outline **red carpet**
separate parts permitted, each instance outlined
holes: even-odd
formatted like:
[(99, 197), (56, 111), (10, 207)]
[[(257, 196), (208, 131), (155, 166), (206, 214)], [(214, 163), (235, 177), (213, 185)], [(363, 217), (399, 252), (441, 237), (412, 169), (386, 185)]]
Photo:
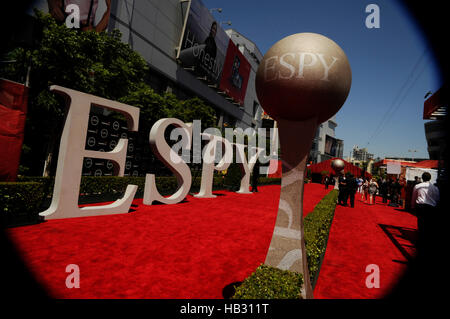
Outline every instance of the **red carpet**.
[[(355, 202), (355, 208), (337, 206), (329, 237), (326, 253), (314, 292), (314, 298), (345, 299), (374, 298), (381, 298), (387, 294), (398, 281), (407, 267), (406, 263), (415, 253), (414, 244), (417, 227), (417, 221), (416, 217), (397, 208), (391, 207), (381, 203), (381, 198), (376, 198), (379, 202), (374, 205), (368, 205), (361, 202), (358, 193)], [(380, 288), (366, 288), (366, 278), (371, 274), (365, 272), (368, 264), (378, 264), (380, 273)]]
[[(10, 229), (8, 233), (16, 243), (28, 265), (38, 279), (48, 290), (51, 295), (58, 298), (222, 298), (222, 289), (228, 284), (242, 280), (252, 273), (259, 264), (264, 262), (275, 222), (280, 190), (280, 186), (264, 186), (257, 194), (244, 195), (222, 191), (214, 192), (221, 195), (214, 199), (197, 199), (189, 196), (185, 202), (175, 205), (165, 205), (143, 206), (141, 200), (134, 200), (135, 211), (127, 214), (89, 217), (48, 221), (40, 224)], [(311, 211), (327, 192), (321, 184), (306, 184), (305, 188), (304, 207), (305, 214)], [(66, 289), (65, 280), (68, 275), (65, 271), (67, 264), (77, 264), (80, 269), (80, 289)], [(337, 218), (338, 226), (343, 224)]]

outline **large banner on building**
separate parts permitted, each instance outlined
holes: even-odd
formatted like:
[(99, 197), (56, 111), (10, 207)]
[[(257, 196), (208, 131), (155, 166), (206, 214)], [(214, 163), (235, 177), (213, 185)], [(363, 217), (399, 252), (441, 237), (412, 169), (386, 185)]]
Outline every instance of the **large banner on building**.
[(194, 73), (197, 77), (202, 78), (210, 84), (223, 91), (237, 103), (243, 104), (250, 70), (250, 64), (213, 17), (208, 8), (205, 7), (201, 0), (192, 0), (188, 12), (184, 30), (177, 55), (177, 59), (181, 62), (182, 66)]
[[(98, 32), (105, 31), (107, 28), (109, 21), (111, 9), (111, 2), (116, 0), (36, 0), (33, 7), (42, 11), (50, 13), (54, 17), (56, 21), (62, 24), (68, 20), (70, 24), (74, 22), (75, 16), (80, 15), (77, 18), (79, 22), (79, 28), (84, 31), (90, 30), (94, 30)], [(78, 8), (77, 13), (74, 9), (74, 5)]]
[(247, 60), (234, 43), (230, 39), (228, 47), (219, 88), (232, 98), (233, 98), (236, 103), (243, 105), (251, 67)]
[(337, 139), (334, 138), (328, 135), (326, 135), (325, 144), (325, 151), (324, 149), (325, 154), (335, 157), (337, 156), (337, 151), (338, 143)]

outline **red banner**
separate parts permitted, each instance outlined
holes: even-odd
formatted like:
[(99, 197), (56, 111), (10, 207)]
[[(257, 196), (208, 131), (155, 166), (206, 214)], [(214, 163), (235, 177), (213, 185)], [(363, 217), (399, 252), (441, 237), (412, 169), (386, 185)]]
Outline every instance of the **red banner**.
[[(331, 166), (332, 161), (337, 158), (333, 158), (316, 164), (313, 164), (307, 167), (311, 170), (311, 173), (320, 173), (323, 171), (328, 171), (330, 175), (335, 173)], [(345, 173), (349, 172), (351, 173), (356, 177), (362, 176), (363, 174), (364, 173), (364, 177), (366, 177), (371, 178), (372, 176), (370, 173), (361, 171), (363, 170), (362, 169), (344, 160), (343, 161), (345, 164), (344, 171)]]
[(222, 76), (219, 88), (234, 100), (237, 104), (243, 105), (251, 67), (247, 60), (234, 43), (230, 40), (227, 50), (226, 57), (222, 73)]
[(15, 181), (17, 176), (19, 165), (21, 151), (24, 135), (25, 122), (27, 110), (28, 92), (28, 88), (22, 84), (2, 79), (0, 79), (0, 149), (2, 154), (0, 160), (0, 181)]

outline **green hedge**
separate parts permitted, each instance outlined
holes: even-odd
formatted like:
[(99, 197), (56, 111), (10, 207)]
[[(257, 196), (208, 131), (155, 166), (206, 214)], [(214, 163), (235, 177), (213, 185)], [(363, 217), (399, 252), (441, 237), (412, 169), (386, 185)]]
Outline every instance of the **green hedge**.
[(264, 185), (281, 184), (281, 178), (273, 178), (263, 177), (259, 177), (258, 181), (258, 185)]
[(314, 285), (318, 275), (323, 257), (325, 252), (329, 233), (334, 214), (338, 194), (338, 190), (332, 190), (316, 205), (313, 211), (304, 218), (304, 236), (310, 277), (313, 284)]
[[(138, 185), (138, 194), (143, 192), (145, 183), (145, 177), (129, 177), (107, 176), (96, 177), (90, 176), (84, 176), (81, 178), (80, 191), (81, 194), (98, 194), (107, 193), (111, 194), (124, 192), (128, 184)], [(169, 194), (174, 192), (177, 188), (177, 184), (176, 177), (172, 176), (168, 177), (156, 177), (156, 184), (159, 191), (163, 194)], [(35, 182), (44, 184), (44, 191), (51, 195), (53, 190), (54, 179), (50, 177), (27, 177), (21, 176), (18, 180), (22, 182)], [(281, 178), (271, 178), (261, 177), (259, 180), (259, 185), (281, 184)], [(214, 189), (223, 189), (226, 179), (220, 176), (214, 176), (213, 185)], [(193, 182), (191, 188), (199, 188), (201, 183), (201, 176), (198, 176)]]
[[(50, 198), (53, 192), (54, 177), (33, 177), (21, 176), (16, 183), (0, 183), (0, 206), (3, 212), (2, 219), (9, 225), (13, 225), (27, 223), (37, 221), (39, 217), (37, 214), (42, 207), (43, 201)], [(129, 184), (138, 185), (138, 190), (137, 195), (142, 197), (145, 184), (145, 177), (128, 177), (106, 176), (99, 177), (87, 176), (81, 177), (80, 192), (81, 195), (102, 195), (123, 194)], [(156, 184), (158, 189), (162, 195), (172, 194), (177, 188), (177, 181), (175, 176), (169, 177), (156, 177)], [(214, 176), (213, 189), (224, 189), (224, 178), (221, 176)], [(261, 185), (279, 183), (281, 179), (275, 179), (261, 178)], [(191, 191), (196, 190), (200, 188), (201, 180), (201, 176), (193, 180)]]
[(232, 299), (301, 299), (301, 288), (303, 284), (303, 278), (301, 274), (294, 272), (288, 271), (265, 265), (260, 265), (240, 286), (236, 288), (236, 291)]
[[(302, 298), (299, 295), (303, 279), (299, 285), (301, 274), (289, 271), (285, 271), (264, 265), (260, 265), (253, 274), (246, 279), (237, 289), (233, 299), (251, 299), (255, 298), (270, 299), (283, 299), (287, 298), (291, 299)], [(326, 248), (329, 233), (334, 214), (338, 192), (337, 190), (332, 190), (316, 205), (313, 211), (304, 218), (304, 236), (308, 263), (308, 267), (311, 281), (314, 286), (318, 276), (321, 264)]]
[(240, 183), (242, 176), (241, 167), (240, 169), (240, 164), (236, 163), (231, 163), (227, 170), (227, 173), (224, 178), (224, 186), (229, 189), (233, 191), (238, 191), (240, 187)]
[(13, 219), (15, 224), (23, 224), (35, 222), (39, 220), (38, 212), (41, 204), (45, 196), (44, 187), (46, 186), (42, 183), (32, 182), (0, 182), (0, 207), (2, 214), (1, 218), (4, 225), (9, 225)]
[[(108, 194), (123, 193), (129, 184), (136, 185), (138, 186), (138, 192), (143, 191), (145, 183), (145, 177), (129, 177), (107, 176), (96, 177), (92, 176), (84, 176), (81, 178), (80, 189), (80, 193), (89, 195), (96, 194)], [(176, 189), (177, 186), (176, 177), (156, 177), (156, 182), (158, 189), (161, 193), (167, 193)], [(20, 177), (18, 181), (29, 182), (35, 182), (42, 183), (48, 187), (48, 193), (52, 195), (54, 182), (54, 178), (50, 177)]]

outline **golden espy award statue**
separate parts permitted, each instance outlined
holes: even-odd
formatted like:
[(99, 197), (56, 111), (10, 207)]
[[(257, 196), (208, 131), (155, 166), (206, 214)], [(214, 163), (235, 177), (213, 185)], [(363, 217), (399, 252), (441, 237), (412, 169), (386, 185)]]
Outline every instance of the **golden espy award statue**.
[(282, 269), (297, 272), (303, 274), (304, 282), (301, 293), (303, 298), (314, 298), (309, 276), (303, 231), (303, 200), (304, 174), (313, 139), (318, 125), (332, 117), (343, 105), (348, 95), (351, 85), (351, 69), (345, 53), (335, 42), (324, 36), (312, 33), (299, 33), (284, 38), (271, 47), (264, 57), (258, 69), (256, 77), (256, 89), (259, 101), (266, 112), (278, 122), (282, 167), (282, 178), (280, 198), (276, 222), (270, 246), (266, 257), (265, 264)]

